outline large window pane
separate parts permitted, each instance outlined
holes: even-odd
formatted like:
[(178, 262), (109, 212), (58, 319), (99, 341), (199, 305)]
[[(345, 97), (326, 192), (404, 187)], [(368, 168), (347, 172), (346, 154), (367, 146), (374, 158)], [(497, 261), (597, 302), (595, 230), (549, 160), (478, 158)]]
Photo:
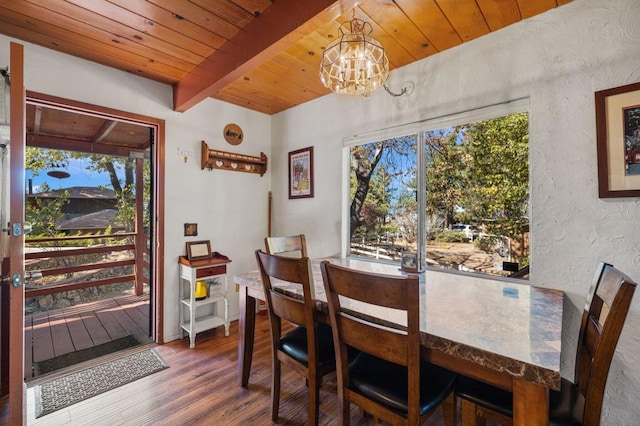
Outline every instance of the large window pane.
[(417, 149), (417, 139), (415, 134), (354, 146), (350, 148), (350, 254), (376, 259), (399, 260), (401, 251), (416, 251), (417, 229), (418, 218), (416, 197), (417, 191), (416, 173), (417, 167), (416, 155)]
[(350, 147), (349, 255), (394, 261), (399, 261), (402, 251), (417, 252), (420, 266), (501, 276), (528, 278), (529, 256), (529, 217), (528, 116), (526, 99), (410, 124), (394, 138), (389, 129), (378, 132), (381, 136), (373, 141)]
[(427, 266), (500, 275), (509, 275), (529, 265), (529, 231), (528, 208), (529, 191), (528, 176), (528, 113), (519, 113), (497, 118), (424, 132), (426, 163), (425, 177), (426, 221), (426, 262)]

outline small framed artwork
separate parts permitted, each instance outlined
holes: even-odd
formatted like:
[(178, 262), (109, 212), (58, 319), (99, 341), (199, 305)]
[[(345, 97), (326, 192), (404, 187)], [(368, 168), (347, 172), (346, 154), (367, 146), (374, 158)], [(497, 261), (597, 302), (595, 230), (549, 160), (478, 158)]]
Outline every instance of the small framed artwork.
[(211, 248), (210, 241), (203, 241), (187, 242), (186, 245), (187, 259), (192, 260), (207, 259), (212, 257), (212, 253)]
[(599, 198), (628, 197), (640, 197), (640, 82), (596, 92), (595, 97)]
[(419, 272), (419, 266), (418, 262), (417, 253), (411, 252), (401, 252), (401, 270), (407, 272)]
[(314, 196), (313, 185), (313, 147), (310, 147), (289, 152), (289, 199), (302, 198), (311, 198)]
[(185, 223), (184, 226), (184, 236), (197, 236), (198, 231), (197, 230), (197, 223)]

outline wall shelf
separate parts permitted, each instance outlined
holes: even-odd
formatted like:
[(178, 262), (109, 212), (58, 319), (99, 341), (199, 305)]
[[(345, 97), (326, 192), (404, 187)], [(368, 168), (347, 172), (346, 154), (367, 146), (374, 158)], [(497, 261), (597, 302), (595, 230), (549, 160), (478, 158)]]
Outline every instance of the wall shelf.
[(261, 177), (267, 171), (268, 157), (263, 153), (258, 157), (216, 150), (209, 148), (204, 140), (201, 144), (201, 169), (221, 169), (226, 170), (260, 174)]

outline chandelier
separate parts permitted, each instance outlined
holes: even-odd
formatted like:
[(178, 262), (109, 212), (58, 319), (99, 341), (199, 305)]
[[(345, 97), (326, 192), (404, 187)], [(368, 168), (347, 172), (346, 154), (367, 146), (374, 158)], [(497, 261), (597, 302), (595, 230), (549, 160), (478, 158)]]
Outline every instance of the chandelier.
[(389, 61), (381, 44), (371, 36), (372, 27), (368, 22), (355, 18), (355, 11), (353, 20), (342, 24), (340, 28), (341, 35), (340, 39), (333, 42), (324, 50), (320, 70), (320, 80), (325, 87), (339, 94), (360, 95), (367, 97), (373, 92), (384, 85), (389, 75)]

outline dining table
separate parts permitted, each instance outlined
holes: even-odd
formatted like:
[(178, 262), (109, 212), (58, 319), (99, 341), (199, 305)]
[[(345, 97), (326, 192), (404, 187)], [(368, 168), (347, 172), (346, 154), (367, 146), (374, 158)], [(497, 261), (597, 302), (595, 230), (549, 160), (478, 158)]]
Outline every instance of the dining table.
[[(453, 273), (430, 268), (419, 273), (420, 303), (420, 327), (421, 357), (426, 361), (512, 392), (513, 396), (513, 425), (548, 425), (549, 390), (559, 390), (561, 380), (560, 367), (561, 340), (564, 295), (562, 291), (532, 286), (525, 281), (479, 274)], [(233, 276), (239, 292), (239, 330), (238, 363), (239, 385), (248, 387), (253, 350), (257, 301), (265, 299), (259, 270)], [(327, 302), (319, 262), (326, 261), (357, 270), (386, 275), (406, 275), (397, 264), (379, 262), (366, 259), (330, 257), (312, 260), (313, 284), (319, 321), (329, 322)], [(381, 324), (396, 324), (401, 327), (403, 319), (391, 310), (362, 305), (350, 308), (368, 317), (380, 318)], [(302, 297), (298, 287), (281, 281), (274, 286), (292, 297)]]

